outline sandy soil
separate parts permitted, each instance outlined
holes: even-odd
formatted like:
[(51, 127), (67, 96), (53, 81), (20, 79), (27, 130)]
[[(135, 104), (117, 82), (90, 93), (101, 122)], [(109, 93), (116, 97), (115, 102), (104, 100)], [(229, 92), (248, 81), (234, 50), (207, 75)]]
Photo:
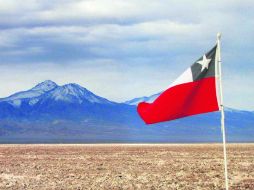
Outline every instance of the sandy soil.
[[(0, 145), (0, 189), (106, 189), (187, 189), (191, 190), (196, 189), (223, 189), (224, 184), (223, 167), (223, 157), (222, 146), (217, 144), (189, 145), (179, 145), (175, 144), (167, 145), (119, 145)], [(254, 144), (229, 144), (228, 149), (229, 175), (230, 185), (230, 189), (254, 189)]]

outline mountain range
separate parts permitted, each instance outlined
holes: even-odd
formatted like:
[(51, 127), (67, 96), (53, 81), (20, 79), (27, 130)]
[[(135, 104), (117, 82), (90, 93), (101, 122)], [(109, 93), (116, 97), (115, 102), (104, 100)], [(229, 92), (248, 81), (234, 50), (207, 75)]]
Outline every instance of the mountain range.
[[(220, 126), (220, 113), (218, 112), (203, 114), (153, 125), (146, 126), (136, 113), (136, 105), (141, 101), (152, 102), (160, 93), (151, 96), (138, 98), (122, 103), (118, 103), (99, 96), (79, 85), (73, 83), (60, 86), (53, 81), (47, 80), (26, 91), (18, 92), (8, 97), (0, 99), (0, 142), (5, 143), (24, 143), (28, 142), (43, 143), (74, 143), (115, 142), (213, 142), (217, 142), (221, 141)], [(226, 128), (228, 140), (233, 142), (240, 141), (248, 142), (254, 140), (254, 112), (226, 108)]]

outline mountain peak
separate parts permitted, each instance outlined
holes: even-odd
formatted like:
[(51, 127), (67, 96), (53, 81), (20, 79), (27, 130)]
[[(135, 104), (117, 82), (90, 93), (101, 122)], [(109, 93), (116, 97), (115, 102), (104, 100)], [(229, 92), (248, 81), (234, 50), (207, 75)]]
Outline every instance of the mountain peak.
[(58, 86), (56, 83), (50, 80), (45, 80), (45, 81), (38, 84), (34, 87), (33, 86), (32, 90), (41, 90), (45, 92), (53, 89)]
[(101, 97), (94, 94), (90, 91), (83, 87), (75, 83), (70, 83), (62, 86), (58, 86), (57, 88), (50, 92), (48, 97), (57, 101), (61, 101), (75, 103), (81, 103), (85, 101), (89, 101), (91, 103), (98, 103), (109, 104), (113, 103), (106, 99)]
[(83, 91), (89, 91), (87, 89), (83, 87), (78, 84), (74, 83), (68, 83), (70, 84), (66, 84), (62, 86), (63, 88), (68, 89), (79, 89)]
[(66, 84), (57, 88), (57, 89), (52, 92), (53, 95), (56, 96), (60, 96), (58, 95), (65, 96), (67, 95), (70, 96), (80, 97), (87, 93), (91, 93), (91, 92), (79, 85), (74, 83), (69, 83), (71, 84)]

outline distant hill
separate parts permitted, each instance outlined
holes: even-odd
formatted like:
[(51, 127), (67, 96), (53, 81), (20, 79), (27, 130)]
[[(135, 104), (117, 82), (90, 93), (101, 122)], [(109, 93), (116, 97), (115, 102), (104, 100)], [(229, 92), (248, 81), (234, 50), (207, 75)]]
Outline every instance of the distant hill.
[[(144, 124), (137, 114), (136, 109), (137, 103), (141, 101), (152, 101), (158, 94), (148, 97), (139, 98), (123, 103), (119, 103), (108, 100), (95, 94), (83, 87), (77, 84), (68, 84), (61, 86), (52, 81), (48, 80), (37, 85), (29, 90), (16, 93), (8, 97), (0, 99), (0, 142), (59, 142), (63, 143), (72, 142), (153, 142), (214, 142), (221, 141), (220, 128), (220, 117), (219, 112), (204, 114), (148, 126)], [(254, 112), (238, 110), (226, 108), (226, 126), (228, 139), (231, 141), (254, 141)]]

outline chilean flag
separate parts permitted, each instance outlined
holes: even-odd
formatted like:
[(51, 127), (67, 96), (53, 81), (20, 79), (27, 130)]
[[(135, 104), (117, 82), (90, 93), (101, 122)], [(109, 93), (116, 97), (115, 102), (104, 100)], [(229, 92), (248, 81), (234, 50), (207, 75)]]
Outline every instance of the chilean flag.
[(170, 85), (167, 90), (158, 95), (158, 96), (152, 103), (142, 102), (138, 104), (137, 110), (140, 116), (145, 122), (147, 124), (157, 123), (159, 122), (168, 121), (192, 115), (216, 111), (220, 110), (219, 109), (219, 100), (216, 76), (217, 70), (217, 64), (216, 55), (217, 45), (199, 59)]

